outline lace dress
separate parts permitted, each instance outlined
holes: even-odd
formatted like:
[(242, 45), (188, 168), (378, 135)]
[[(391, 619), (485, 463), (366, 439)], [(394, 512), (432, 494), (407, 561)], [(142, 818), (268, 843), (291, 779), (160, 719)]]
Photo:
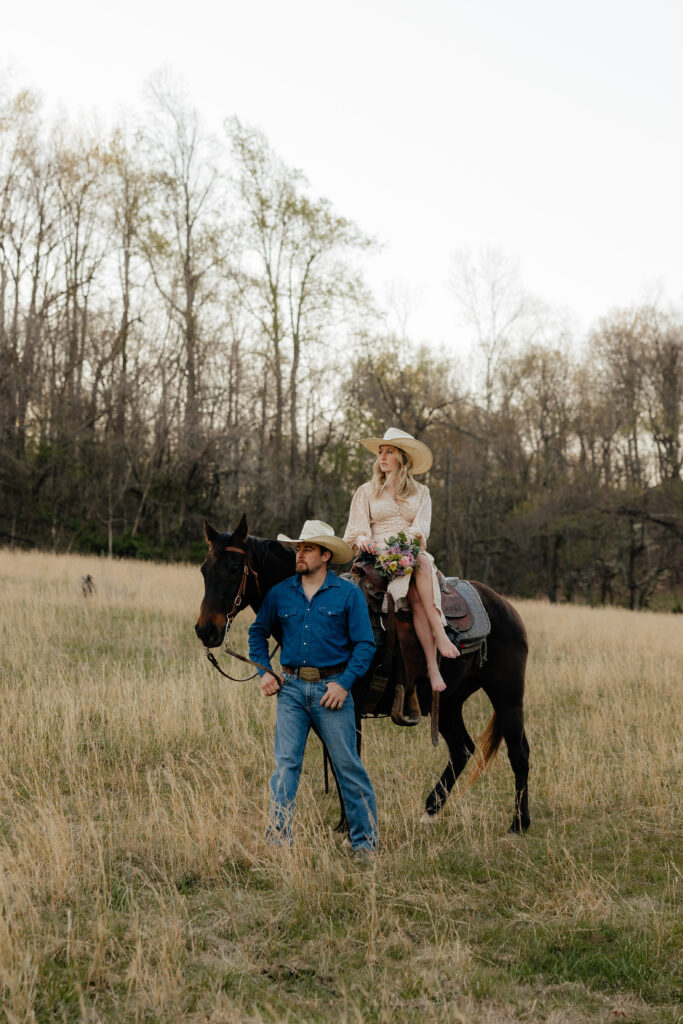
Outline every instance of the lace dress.
[[(417, 490), (415, 494), (397, 499), (387, 494), (375, 496), (372, 482), (367, 482), (357, 489), (352, 500), (348, 521), (343, 539), (352, 546), (355, 555), (359, 552), (359, 537), (371, 537), (378, 547), (386, 547), (386, 540), (402, 531), (411, 539), (420, 539), (422, 552), (426, 553), (431, 565), (434, 602), (436, 609), (441, 613), (441, 593), (436, 574), (434, 559), (426, 550), (431, 522), (431, 499), (428, 487), (416, 481)], [(389, 583), (388, 591), (394, 599), (397, 608), (406, 604), (410, 577), (396, 577)], [(442, 622), (446, 621), (442, 614)]]

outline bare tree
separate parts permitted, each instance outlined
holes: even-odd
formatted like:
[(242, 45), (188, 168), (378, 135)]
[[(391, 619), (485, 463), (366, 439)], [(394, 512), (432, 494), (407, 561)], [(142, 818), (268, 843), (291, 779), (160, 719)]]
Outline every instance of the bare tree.
[[(496, 250), (488, 249), (476, 256), (466, 250), (455, 255), (451, 281), (453, 293), (462, 311), (465, 325), (472, 331), (474, 348), (482, 369), (479, 391), (483, 404), (480, 432), (483, 442), (479, 466), (480, 487), (470, 495), (476, 502), (471, 509), (486, 537), (485, 550), (491, 552), (496, 542), (496, 506), (493, 454), (496, 431), (500, 422), (496, 407), (497, 400), (504, 407), (508, 399), (501, 374), (504, 359), (511, 353), (515, 344), (521, 340), (532, 341), (538, 328), (538, 304), (522, 289), (516, 264)], [(491, 561), (487, 554), (482, 573), (487, 579), (491, 574)]]
[[(313, 350), (338, 340), (344, 317), (358, 317), (358, 310), (369, 306), (366, 292), (349, 259), (368, 245), (369, 241), (351, 222), (335, 214), (328, 200), (310, 198), (308, 182), (300, 172), (287, 167), (272, 150), (263, 135), (233, 119), (225, 123), (236, 163), (237, 186), (244, 216), (242, 234), (245, 244), (243, 271), (247, 301), (262, 348), (264, 380), (261, 405), (262, 457), (273, 466), (269, 474), (263, 461), (259, 470), (273, 480), (281, 516), (286, 520), (308, 500), (301, 492), (300, 435), (306, 414), (299, 401), (299, 393), (314, 366)], [(310, 459), (304, 453), (303, 464), (310, 466)]]
[(156, 286), (177, 329), (183, 352), (185, 385), (184, 416), (187, 455), (196, 447), (201, 416), (202, 377), (205, 349), (214, 327), (209, 326), (210, 311), (218, 312), (215, 305), (219, 275), (228, 257), (229, 237), (225, 224), (226, 196), (215, 141), (203, 132), (198, 115), (177, 85), (162, 77), (151, 81), (152, 116), (144, 128), (144, 146), (148, 172), (148, 188), (142, 214), (141, 243)]
[(650, 318), (649, 341), (645, 355), (645, 370), (644, 399), (647, 427), (655, 447), (657, 459), (657, 476), (660, 481), (680, 480), (683, 461), (683, 325), (671, 314), (663, 315), (656, 309), (652, 309)]

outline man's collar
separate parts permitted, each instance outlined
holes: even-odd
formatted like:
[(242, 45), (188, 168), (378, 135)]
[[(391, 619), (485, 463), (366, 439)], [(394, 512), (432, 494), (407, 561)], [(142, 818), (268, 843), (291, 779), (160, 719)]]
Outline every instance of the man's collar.
[[(316, 592), (317, 593), (325, 589), (332, 587), (340, 587), (341, 583), (338, 576), (333, 571), (328, 569), (325, 579)], [(286, 581), (291, 586), (298, 590), (303, 594), (302, 578), (301, 574), (297, 573)]]
[(341, 586), (339, 579), (335, 573), (332, 570), (328, 569), (325, 580), (319, 589), (321, 590), (330, 587), (337, 587)]

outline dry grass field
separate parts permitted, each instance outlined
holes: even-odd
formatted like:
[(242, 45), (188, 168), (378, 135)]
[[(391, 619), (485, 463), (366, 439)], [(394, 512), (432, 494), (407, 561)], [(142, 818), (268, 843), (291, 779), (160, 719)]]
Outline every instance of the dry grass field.
[[(513, 783), (504, 748), (482, 778), (451, 798), (438, 825), (419, 826), (422, 800), (445, 764), (445, 747), (431, 748), (427, 725), (403, 731), (384, 721), (366, 723), (364, 754), (378, 796), (382, 847), (374, 866), (350, 862), (330, 828), (337, 802), (323, 793), (321, 748), (310, 741), (298, 807), (297, 842), (291, 850), (272, 850), (263, 841), (275, 708), (254, 683), (228, 683), (206, 664), (192, 630), (202, 592), (199, 569), (1, 551), (0, 737), (0, 1002), (7, 1022), (18, 1022), (393, 1022), (623, 1022), (672, 1023), (681, 1020), (681, 701), (683, 670), (683, 617), (518, 602), (530, 632), (531, 654), (527, 690), (527, 728), (531, 749), (531, 831), (521, 839), (504, 835), (512, 813)], [(465, 708), (470, 732), (478, 734), (490, 716), (487, 699), (477, 695)], [(98, 590), (85, 600), (78, 579), (91, 572)], [(247, 616), (232, 633), (245, 645)], [(234, 662), (236, 675), (248, 675), (248, 667)]]

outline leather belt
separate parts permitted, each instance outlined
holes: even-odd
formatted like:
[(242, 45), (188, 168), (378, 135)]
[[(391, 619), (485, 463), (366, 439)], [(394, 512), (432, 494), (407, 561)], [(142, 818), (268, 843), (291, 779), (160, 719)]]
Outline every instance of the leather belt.
[(294, 676), (298, 675), (301, 679), (307, 682), (318, 682), (335, 675), (339, 675), (346, 669), (346, 664), (331, 666), (319, 668), (307, 666), (297, 667), (293, 667), (282, 665), (282, 669), (289, 674)]

